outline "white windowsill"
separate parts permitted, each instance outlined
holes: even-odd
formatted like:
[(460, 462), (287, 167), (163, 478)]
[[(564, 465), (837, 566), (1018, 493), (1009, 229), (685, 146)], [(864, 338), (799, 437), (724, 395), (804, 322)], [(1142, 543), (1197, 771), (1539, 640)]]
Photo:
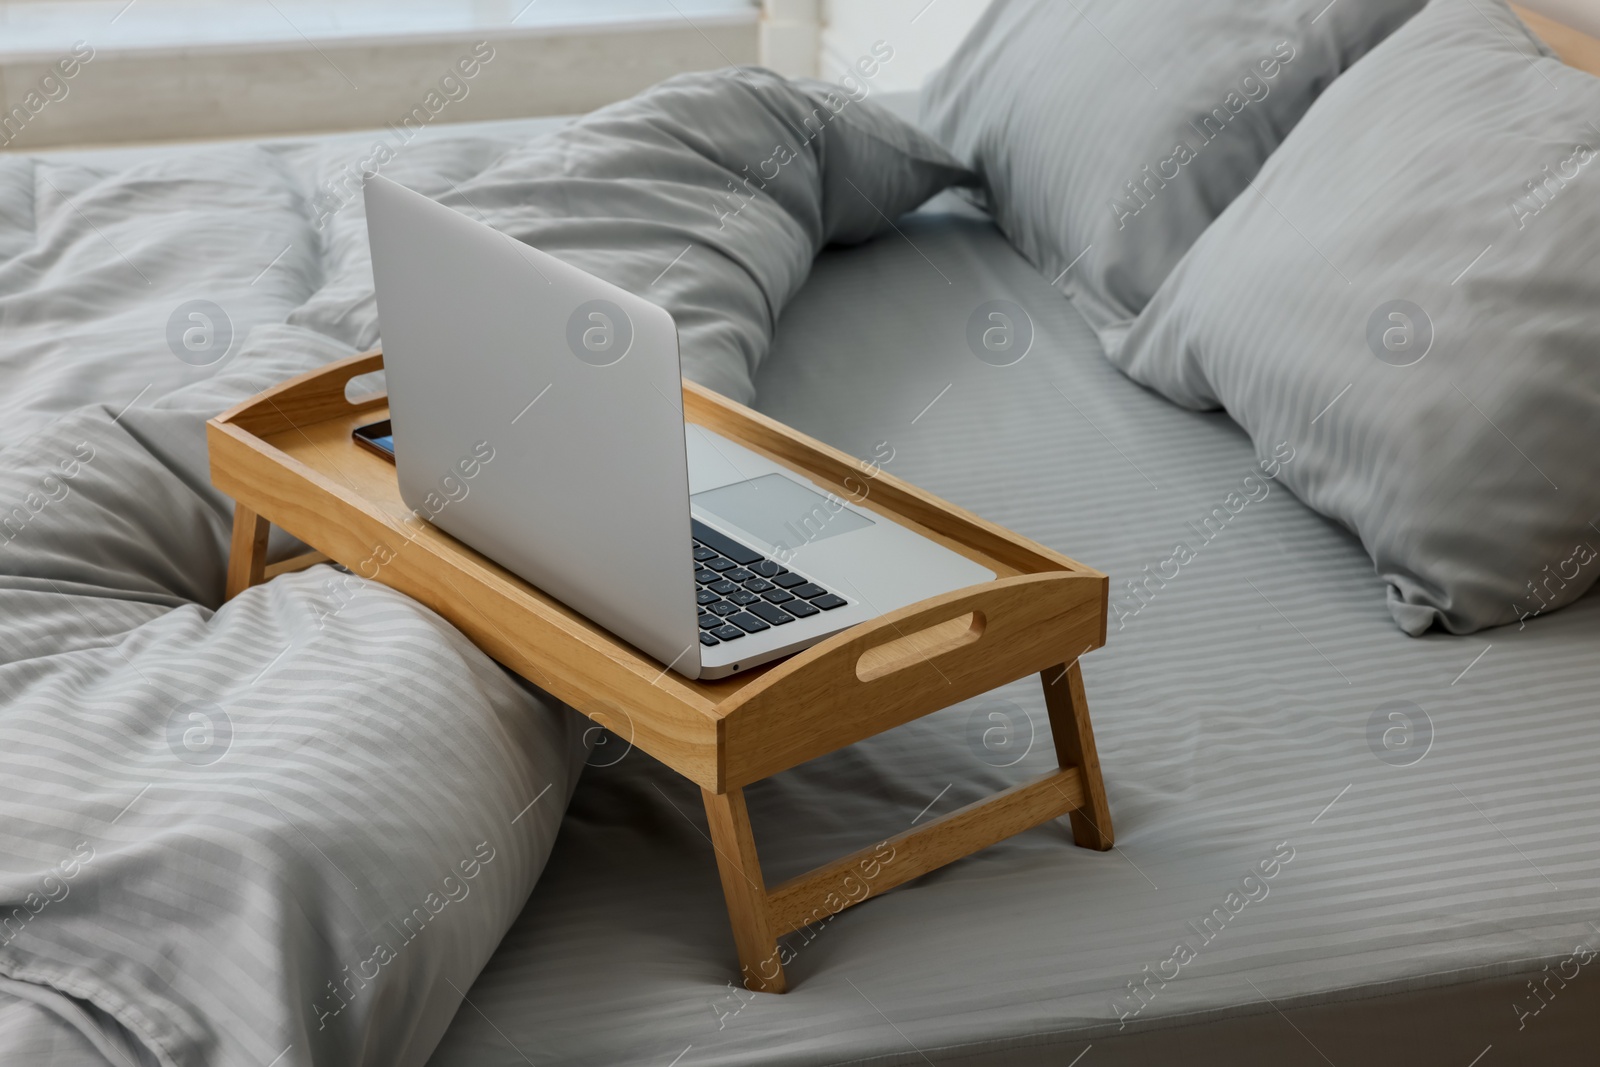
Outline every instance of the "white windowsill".
[(573, 0), (437, 0), (432, 2), (373, 0), (0, 0), (0, 63), (51, 62), (83, 40), (104, 56), (161, 55), (194, 52), (293, 50), (332, 45), (340, 49), (413, 43), (567, 35), (755, 25), (760, 9), (752, 0), (616, 0), (601, 5)]
[[(157, 141), (269, 136), (382, 127), (426, 104), (440, 123), (584, 112), (625, 97), (680, 72), (757, 62), (761, 11), (755, 0), (330, 0), (0, 0), (0, 118), (13, 117), (0, 145), (6, 151)], [(81, 61), (65, 79), (54, 76), (58, 63), (75, 54)], [(468, 53), (493, 55), (472, 64)]]

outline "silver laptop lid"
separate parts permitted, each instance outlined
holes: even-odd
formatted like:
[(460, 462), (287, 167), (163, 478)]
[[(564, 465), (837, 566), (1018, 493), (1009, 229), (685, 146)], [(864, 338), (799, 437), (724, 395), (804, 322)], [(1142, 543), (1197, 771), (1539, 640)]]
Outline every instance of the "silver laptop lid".
[(688, 677), (698, 677), (700, 665), (679, 360), (675, 324), (666, 310), (388, 180), (375, 176), (366, 182), (365, 201), (401, 494), (407, 506), (613, 633)]

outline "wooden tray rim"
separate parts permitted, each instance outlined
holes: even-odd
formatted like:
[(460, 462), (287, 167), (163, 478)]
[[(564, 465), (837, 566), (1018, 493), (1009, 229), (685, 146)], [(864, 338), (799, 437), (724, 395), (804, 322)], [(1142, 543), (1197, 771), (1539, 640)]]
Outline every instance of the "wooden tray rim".
[[(1088, 602), (1083, 594), (1067, 589), (1085, 581), (1098, 586), (1095, 648), (1105, 642), (1108, 578), (1098, 571), (966, 511), (879, 469), (871, 474), (871, 494), (861, 505), (919, 529), (996, 568), (1000, 578), (869, 620), (772, 665), (716, 682), (693, 681), (660, 669), (659, 664), (480, 554), (429, 526), (428, 548), (434, 555), (478, 580), (502, 583), (521, 592), (524, 606), (574, 641), (606, 646), (612, 660), (661, 694), (703, 715), (712, 726), (720, 750), (727, 720), (749, 704), (771, 707), (774, 688), (805, 684), (824, 664), (837, 676), (839, 655), (855, 655), (864, 644), (887, 643), (902, 635), (898, 624), (946, 601), (981, 605), (1022, 581), (1039, 597), (1058, 587), (1076, 602)], [(207, 434), (225, 437), (261, 461), (276, 463), (313, 490), (391, 530), (397, 525), (382, 505), (269, 442), (273, 435), (387, 407), (384, 393), (347, 401), (344, 390), (350, 379), (382, 369), (381, 351), (374, 350), (314, 369), (243, 401), (209, 421)], [(685, 419), (710, 427), (825, 484), (842, 488), (850, 473), (861, 476), (863, 466), (857, 459), (698, 385), (684, 381)], [(232, 450), (213, 446), (213, 481), (222, 473), (217, 457)], [(603, 716), (562, 694), (557, 694), (605, 725)], [(249, 482), (240, 481), (238, 496), (249, 506)], [(723, 753), (717, 752), (717, 781), (724, 777)], [(1040, 656), (1054, 663), (1072, 654), (1058, 648), (1056, 656)], [(287, 407), (304, 415), (298, 424), (284, 412)], [(558, 660), (560, 649), (542, 654), (546, 662)], [(1015, 679), (994, 678), (995, 687)]]

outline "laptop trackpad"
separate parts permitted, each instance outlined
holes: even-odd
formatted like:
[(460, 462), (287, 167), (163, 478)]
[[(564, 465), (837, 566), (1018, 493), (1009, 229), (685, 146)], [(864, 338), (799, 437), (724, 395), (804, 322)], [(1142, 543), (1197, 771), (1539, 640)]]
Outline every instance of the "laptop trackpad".
[(695, 507), (778, 548), (796, 549), (804, 545), (876, 525), (873, 521), (839, 500), (816, 492), (781, 474), (773, 473), (733, 483), (691, 495)]

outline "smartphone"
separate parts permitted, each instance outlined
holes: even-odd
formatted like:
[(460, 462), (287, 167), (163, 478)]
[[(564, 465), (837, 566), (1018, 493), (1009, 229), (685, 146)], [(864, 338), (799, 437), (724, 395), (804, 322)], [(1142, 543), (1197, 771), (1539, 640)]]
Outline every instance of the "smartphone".
[(353, 432), (353, 439), (361, 447), (388, 460), (392, 463), (395, 459), (391, 420), (386, 419), (381, 421), (358, 427)]

